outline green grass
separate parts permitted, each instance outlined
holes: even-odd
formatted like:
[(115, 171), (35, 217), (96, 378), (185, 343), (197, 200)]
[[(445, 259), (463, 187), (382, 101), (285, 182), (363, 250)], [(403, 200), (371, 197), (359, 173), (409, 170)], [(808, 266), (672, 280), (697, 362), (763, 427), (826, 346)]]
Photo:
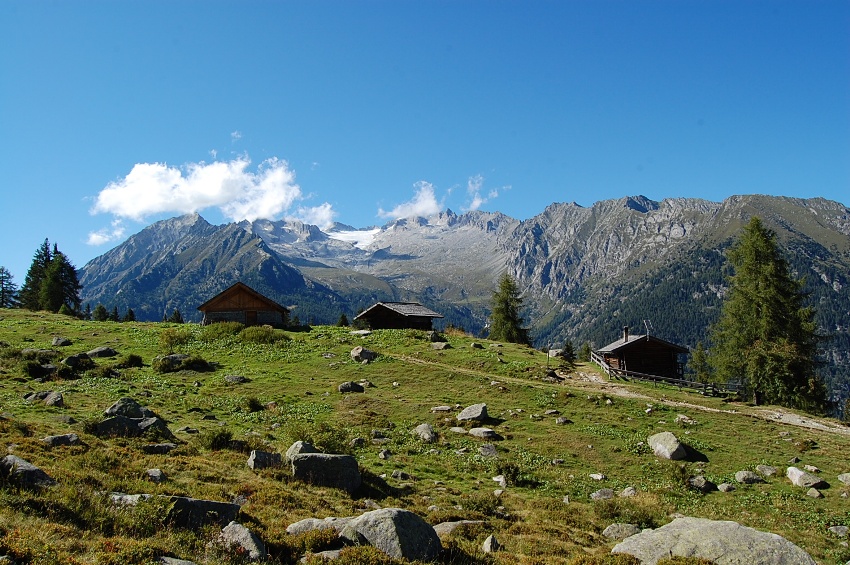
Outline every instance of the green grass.
[[(845, 563), (850, 555), (826, 529), (850, 521), (838, 474), (849, 471), (846, 459), (850, 436), (794, 427), (755, 417), (755, 408), (666, 388), (616, 382), (633, 396), (623, 396), (609, 384), (588, 383), (574, 376), (561, 384), (545, 383), (547, 356), (521, 345), (472, 349), (473, 338), (450, 334), (451, 349), (435, 351), (422, 331), (379, 330), (366, 337), (353, 337), (347, 328), (317, 327), (307, 334), (262, 329), (246, 335), (242, 327), (203, 328), (191, 325), (75, 321), (59, 315), (0, 309), (0, 427), (0, 436), (9, 450), (39, 466), (60, 482), (58, 487), (32, 493), (0, 482), (0, 550), (28, 563), (144, 563), (162, 554), (209, 563), (233, 563), (236, 558), (214, 544), (216, 528), (191, 533), (169, 529), (155, 503), (130, 510), (114, 510), (100, 493), (112, 491), (177, 495), (226, 501), (247, 497), (241, 520), (264, 539), (276, 563), (291, 563), (306, 550), (322, 550), (333, 541), (320, 535), (288, 536), (285, 526), (301, 518), (354, 515), (368, 496), (384, 507), (406, 507), (432, 523), (462, 519), (484, 519), (484, 526), (461, 529), (445, 542), (444, 563), (521, 564), (544, 563), (621, 563), (608, 555), (613, 544), (600, 534), (609, 523), (623, 520), (651, 528), (666, 524), (673, 513), (735, 521), (779, 534), (800, 545), (822, 563)], [(231, 444), (282, 452), (297, 439), (308, 439), (327, 451), (351, 453), (358, 459), (366, 485), (354, 498), (334, 490), (296, 483), (285, 468), (251, 472), (246, 455)], [(181, 445), (168, 456), (143, 454), (144, 439), (101, 439), (85, 432), (121, 396), (131, 396), (167, 420), (172, 431), (187, 425), (200, 431), (199, 435), (177, 434)], [(23, 348), (50, 348), (51, 339), (60, 334), (74, 343), (49, 361), (107, 344), (120, 352), (117, 359), (96, 359), (94, 368), (57, 378), (34, 379)], [(498, 461), (478, 456), (479, 440), (451, 431), (454, 414), (432, 414), (434, 405), (466, 405), (485, 401), (500, 435)], [(733, 481), (734, 473), (764, 463), (778, 467), (781, 473), (763, 485), (740, 486), (732, 493), (697, 494), (682, 485), (687, 476), (700, 473), (716, 483)], [(708, 459), (683, 465), (657, 460), (644, 445), (647, 435), (669, 429)], [(821, 500), (810, 499), (780, 476), (793, 455), (819, 468), (832, 486)], [(152, 366), (153, 358), (173, 351), (206, 360), (215, 370), (159, 373)], [(69, 432), (80, 434), (84, 445), (50, 450), (39, 441), (44, 436)], [(59, 408), (22, 400), (26, 392), (61, 390), (66, 406)], [(618, 492), (629, 485), (638, 488), (637, 497), (592, 503), (590, 493), (607, 486)], [(438, 444), (424, 445), (410, 434), (423, 421), (432, 424), (441, 436)], [(351, 361), (349, 353), (357, 344), (379, 352), (378, 360), (365, 366)], [(346, 563), (391, 562), (365, 549), (348, 552)], [(336, 386), (348, 380), (372, 382), (363, 394), (340, 395)], [(485, 556), (480, 545), (491, 532), (506, 546), (504, 552)], [(160, 485), (144, 481), (145, 469), (160, 467), (169, 479)], [(493, 496), (495, 474), (505, 474), (510, 485), (499, 499)], [(376, 428), (389, 438), (385, 446), (372, 445), (369, 439)], [(561, 426), (545, 410), (557, 410), (571, 422)], [(688, 415), (696, 424), (675, 425), (677, 414)], [(247, 377), (245, 384), (227, 383), (227, 374)], [(396, 468), (410, 474), (409, 481), (391, 478)], [(367, 439), (365, 447), (350, 447), (355, 436)], [(384, 447), (393, 453), (387, 461), (377, 456)], [(590, 473), (605, 473), (605, 481), (591, 480)], [(576, 372), (594, 372), (592, 366), (580, 365)]]

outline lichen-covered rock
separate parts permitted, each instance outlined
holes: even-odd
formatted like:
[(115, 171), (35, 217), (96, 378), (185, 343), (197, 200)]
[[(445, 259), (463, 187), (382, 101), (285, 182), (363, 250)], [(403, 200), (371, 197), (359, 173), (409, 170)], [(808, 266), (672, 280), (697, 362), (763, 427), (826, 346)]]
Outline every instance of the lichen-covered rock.
[(154, 412), (142, 406), (134, 399), (127, 397), (121, 398), (104, 411), (104, 416), (123, 416), (129, 418), (149, 418), (157, 416)]
[(318, 450), (309, 442), (298, 440), (293, 443), (286, 451), (283, 458), (283, 463), (287, 464), (291, 463), (291, 460), (295, 455), (303, 453), (318, 453)]
[(487, 407), (486, 403), (479, 403), (467, 407), (457, 415), (457, 421), (486, 421), (488, 417)]
[(267, 554), (265, 546), (258, 536), (252, 532), (245, 526), (234, 521), (232, 521), (222, 529), (220, 536), (221, 541), (230, 548), (235, 550), (242, 556), (251, 561), (259, 561), (267, 559)]
[(436, 558), (442, 548), (440, 540), (433, 527), (415, 513), (397, 508), (388, 508), (367, 512), (351, 520), (342, 530), (340, 537), (355, 544), (370, 545), (396, 559), (430, 561)]
[(293, 476), (297, 479), (316, 485), (342, 489), (352, 495), (360, 486), (362, 479), (356, 459), (352, 456), (348, 455), (313, 453), (302, 453), (290, 457)]
[(248, 467), (255, 470), (280, 466), (282, 463), (282, 457), (280, 453), (268, 452), (257, 450), (252, 450), (247, 463)]
[(688, 517), (676, 519), (666, 525), (654, 530), (647, 530), (626, 539), (612, 548), (612, 553), (623, 553), (632, 555), (646, 565), (654, 565), (660, 559), (675, 556), (704, 558), (720, 565), (815, 565), (815, 561), (802, 549), (780, 536), (746, 527), (731, 521), (719, 521)]
[(40, 468), (25, 460), (15, 455), (7, 455), (0, 460), (0, 474), (11, 483), (26, 487), (44, 487), (56, 485), (57, 481), (51, 477)]
[(614, 523), (605, 528), (602, 533), (604, 537), (614, 540), (622, 540), (641, 532), (641, 529), (636, 525), (628, 523)]
[(424, 423), (419, 425), (413, 430), (413, 434), (420, 438), (423, 442), (428, 443), (433, 443), (437, 441), (438, 436), (434, 429), (429, 423)]
[(796, 486), (807, 488), (814, 488), (818, 489), (825, 488), (829, 485), (819, 477), (792, 466), (787, 468), (786, 473), (786, 477)]
[(676, 437), (672, 432), (662, 432), (648, 437), (648, 444), (656, 456), (663, 459), (674, 460), (679, 460), (683, 459), (688, 455), (685, 447)]

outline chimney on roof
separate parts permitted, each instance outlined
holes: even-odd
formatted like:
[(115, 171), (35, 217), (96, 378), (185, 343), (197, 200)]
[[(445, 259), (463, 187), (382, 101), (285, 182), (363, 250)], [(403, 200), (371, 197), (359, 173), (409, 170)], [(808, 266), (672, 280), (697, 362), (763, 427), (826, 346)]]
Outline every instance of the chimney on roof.
[(628, 326), (624, 326), (623, 329), (623, 341), (624, 343), (628, 342), (629, 332), (629, 328)]

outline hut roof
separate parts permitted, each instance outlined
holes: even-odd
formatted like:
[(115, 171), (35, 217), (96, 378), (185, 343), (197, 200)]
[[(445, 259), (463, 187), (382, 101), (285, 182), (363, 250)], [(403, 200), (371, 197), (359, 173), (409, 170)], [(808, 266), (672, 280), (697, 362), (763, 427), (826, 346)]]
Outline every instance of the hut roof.
[(407, 317), (443, 318), (443, 316), (416, 302), (379, 302), (358, 315), (355, 319), (359, 318), (368, 317), (369, 313), (382, 308), (388, 309), (400, 315)]
[(204, 311), (216, 309), (233, 310), (240, 310), (249, 307), (255, 310), (258, 302), (269, 310), (276, 310), (281, 312), (288, 313), (288, 309), (269, 298), (265, 296), (241, 282), (237, 282), (205, 302), (198, 307), (198, 310)]
[(665, 346), (679, 353), (688, 353), (688, 349), (651, 335), (641, 334), (629, 334), (599, 349), (597, 353), (614, 353), (628, 346), (632, 345), (641, 341), (651, 341)]

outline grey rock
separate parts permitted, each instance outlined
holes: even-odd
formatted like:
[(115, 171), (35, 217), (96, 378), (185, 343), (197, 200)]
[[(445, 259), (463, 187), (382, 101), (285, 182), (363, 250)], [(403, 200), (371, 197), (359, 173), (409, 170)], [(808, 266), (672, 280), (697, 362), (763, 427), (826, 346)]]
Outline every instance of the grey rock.
[(764, 483), (763, 478), (754, 472), (745, 470), (735, 472), (735, 479), (738, 483), (745, 484), (751, 484)]
[(626, 523), (614, 523), (605, 528), (602, 533), (604, 537), (614, 540), (622, 540), (636, 534), (640, 533), (641, 529), (634, 524)]
[(432, 349), (437, 350), (441, 350), (452, 349), (452, 346), (447, 342), (433, 342), (435, 343), (431, 343), (431, 345)]
[(471, 348), (476, 349), (483, 349), (483, 345), (479, 343), (475, 342), (472, 342), (470, 345)]
[(761, 464), (756, 466), (756, 471), (760, 474), (765, 477), (770, 477), (776, 474), (779, 471), (776, 467), (768, 465)]
[(608, 500), (614, 498), (614, 490), (609, 488), (605, 488), (591, 493), (590, 498), (593, 500)]
[(554, 422), (558, 425), (565, 425), (570, 423), (570, 421), (568, 418), (561, 416), (562, 417), (557, 417)]
[(234, 521), (240, 509), (240, 505), (231, 503), (175, 496), (170, 498), (172, 504), (165, 521), (176, 527), (192, 530), (197, 530), (208, 524), (214, 523), (221, 525)]
[(250, 382), (248, 378), (241, 375), (228, 375), (224, 377), (225, 382), (232, 384), (244, 384)]
[(252, 450), (247, 463), (248, 467), (255, 470), (281, 466), (282, 462), (282, 456), (278, 453), (255, 450)]
[(718, 485), (718, 491), (726, 493), (731, 492), (735, 490), (735, 486), (729, 483), (720, 483), (722, 484)]
[(52, 340), (52, 346), (57, 347), (64, 347), (72, 345), (72, 341), (65, 337), (55, 336)]
[(163, 556), (156, 561), (160, 565), (197, 565), (195, 562), (191, 561), (174, 558)]
[(825, 488), (829, 485), (819, 477), (792, 466), (787, 468), (786, 473), (786, 477), (796, 486), (806, 488)]
[(185, 354), (175, 354), (177, 353), (155, 357), (152, 361), (152, 364), (158, 364), (163, 372), (168, 372), (177, 371), (185, 360), (189, 358), (189, 355)]
[(432, 526), (419, 516), (409, 511), (397, 508), (388, 508), (367, 512), (351, 520), (342, 530), (340, 537), (352, 543), (363, 545), (368, 544), (396, 559), (430, 561), (436, 558), (442, 547), (439, 537)]
[(302, 453), (294, 455), (290, 458), (293, 475), (296, 479), (312, 484), (342, 489), (351, 494), (360, 487), (362, 480), (356, 459), (349, 455), (310, 453)]
[(439, 406), (436, 406), (431, 408), (431, 412), (434, 413), (441, 413), (450, 412), (452, 409), (452, 407), (447, 405), (443, 405)]
[(342, 383), (338, 387), (338, 391), (341, 393), (361, 393), (365, 391), (364, 387), (360, 384), (352, 381), (347, 381)]
[(283, 463), (287, 464), (291, 463), (292, 458), (296, 455), (304, 453), (306, 454), (311, 453), (318, 453), (318, 450), (309, 442), (298, 440), (293, 443), (286, 451), (283, 458)]
[(361, 363), (367, 363), (372, 361), (377, 358), (377, 353), (361, 346), (357, 346), (351, 350), (350, 355), (351, 359), (356, 362)]
[(637, 495), (637, 490), (636, 488), (632, 486), (627, 486), (629, 487), (624, 488), (622, 492), (618, 495), (621, 497), (633, 497)]
[(502, 547), (494, 535), (490, 534), (485, 540), (482, 545), (482, 549), (484, 553), (493, 553), (499, 551)]
[(504, 439), (500, 435), (493, 430), (489, 428), (483, 427), (477, 427), (469, 430), (468, 433), (470, 436), (475, 437), (480, 439), (497, 440)]
[(301, 563), (307, 563), (314, 558), (318, 558), (320, 563), (324, 563), (326, 561), (333, 561), (337, 559), (341, 556), (342, 550), (340, 549), (333, 550), (326, 550), (314, 553), (308, 554), (302, 557), (299, 561)]
[(413, 430), (413, 434), (419, 437), (423, 442), (428, 443), (433, 443), (438, 440), (438, 436), (434, 429), (429, 423), (424, 423), (419, 425)]
[(41, 440), (45, 444), (50, 447), (67, 446), (79, 445), (81, 442), (78, 435), (74, 433), (67, 434), (47, 436)]
[(265, 546), (258, 536), (243, 525), (231, 520), (229, 524), (222, 529), (220, 536), (221, 541), (233, 550), (234, 549), (242, 556), (247, 557), (249, 561), (259, 561), (267, 559), (267, 554)]
[(485, 522), (481, 520), (461, 520), (459, 521), (442, 522), (432, 527), (439, 537), (442, 538), (452, 534), (458, 528), (470, 525), (483, 525)]
[(149, 434), (162, 439), (175, 439), (174, 435), (172, 434), (165, 421), (157, 417), (141, 418), (137, 425), (141, 435)]
[(178, 447), (176, 443), (158, 443), (156, 444), (152, 444), (146, 445), (142, 447), (142, 451), (147, 454), (157, 454), (161, 455), (166, 454)]
[(467, 407), (457, 415), (457, 421), (477, 421), (482, 422), (488, 419), (487, 405), (484, 403), (479, 403)]
[(819, 498), (823, 498), (823, 494), (817, 489), (815, 488), (811, 488), (807, 491), (806, 495), (809, 497), (818, 499)]
[(648, 444), (656, 456), (663, 459), (674, 460), (679, 460), (683, 459), (687, 456), (687, 452), (683, 444), (677, 439), (675, 435), (670, 432), (662, 432), (648, 437)]
[(378, 454), (379, 459), (386, 460), (387, 460), (392, 456), (392, 452), (388, 449), (382, 449)]
[(844, 473), (839, 475), (838, 475), (837, 479), (842, 483), (845, 485), (850, 485), (850, 473)]
[(708, 480), (703, 476), (699, 476), (691, 477), (688, 481), (690, 487), (698, 491), (703, 493), (707, 493), (719, 490), (716, 484)]
[(25, 460), (15, 455), (7, 455), (0, 460), (0, 474), (11, 483), (24, 487), (44, 487), (56, 485), (56, 481), (40, 468)]
[(465, 428), (456, 426), (454, 426), (449, 428), (450, 431), (454, 433), (461, 434), (467, 434), (468, 432)]
[(112, 347), (102, 346), (87, 352), (87, 355), (91, 358), (109, 358), (117, 356), (118, 352), (111, 348)]
[(354, 330), (349, 332), (350, 335), (361, 337), (365, 337), (370, 335), (373, 333), (369, 330)]
[(43, 401), (46, 406), (64, 407), (64, 397), (62, 393), (57, 391), (52, 391), (44, 397)]
[(167, 478), (165, 474), (161, 469), (157, 468), (154, 468), (146, 470), (145, 474), (148, 480), (152, 482), (157, 484), (165, 482)]
[(489, 444), (484, 444), (479, 447), (479, 454), (485, 457), (490, 457), (494, 458), (498, 456), (497, 450), (495, 444), (487, 443)]
[(633, 555), (645, 564), (654, 564), (660, 559), (675, 556), (704, 558), (721, 565), (745, 564), (752, 565), (815, 565), (815, 561), (802, 549), (778, 535), (759, 531), (731, 521), (715, 521), (706, 519), (685, 517), (676, 519), (666, 525), (654, 530), (647, 530), (628, 538), (614, 547), (611, 553), (623, 553)]
[(124, 416), (130, 418), (148, 418), (157, 416), (154, 412), (142, 406), (134, 399), (127, 397), (123, 397), (116, 402), (104, 411), (104, 415), (109, 416)]
[(86, 353), (80, 353), (68, 356), (60, 361), (65, 365), (72, 368), (77, 368), (86, 361), (91, 359), (89, 357)]
[(392, 478), (399, 480), (411, 480), (411, 475), (399, 469), (394, 469), (391, 474)]
[(324, 519), (309, 518), (290, 524), (286, 529), (287, 534), (298, 534), (310, 531), (316, 531), (330, 529), (334, 529), (339, 533), (347, 523), (354, 518), (348, 517), (342, 518), (332, 517), (328, 517)]
[(848, 527), (843, 525), (836, 525), (838, 526), (833, 526), (828, 529), (829, 532), (839, 537), (844, 538), (848, 537)]

